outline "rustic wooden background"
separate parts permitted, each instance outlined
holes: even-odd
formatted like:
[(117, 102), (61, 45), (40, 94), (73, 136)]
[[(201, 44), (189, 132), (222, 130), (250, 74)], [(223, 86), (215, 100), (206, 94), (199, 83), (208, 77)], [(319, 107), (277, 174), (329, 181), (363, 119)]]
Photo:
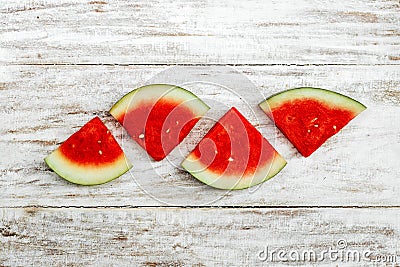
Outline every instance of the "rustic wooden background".
[[(327, 249), (340, 240), (346, 240), (348, 248), (373, 252), (369, 262), (334, 262), (326, 259), (318, 264), (346, 266), (400, 266), (400, 256), (395, 263), (374, 262), (378, 255), (400, 255), (400, 108), (400, 2), (392, 0), (364, 0), (330, 1), (326, 0), (246, 1), (183, 1), (161, 0), (152, 1), (0, 0), (0, 266), (125, 266), (259, 266), (268, 264), (257, 259), (258, 252), (266, 247), (286, 250)], [(355, 98), (367, 105), (368, 109), (309, 158), (303, 159), (266, 117), (255, 107), (256, 118), (250, 118), (264, 135), (274, 141), (274, 145), (288, 161), (287, 167), (277, 176), (256, 189), (227, 192), (204, 186), (182, 171), (166, 168), (167, 162), (157, 165), (163, 171), (160, 176), (154, 176), (143, 167), (149, 164), (144, 152), (131, 142), (106, 111), (124, 94), (175, 65), (182, 65), (193, 80), (220, 75), (213, 70), (219, 66), (227, 66), (247, 77), (264, 97), (285, 89), (301, 86), (314, 86), (332, 89)], [(126, 174), (106, 185), (86, 187), (70, 184), (51, 172), (42, 159), (95, 114), (104, 119), (123, 145), (141, 176)], [(204, 99), (217, 100), (224, 97), (224, 92), (205, 86), (202, 90), (190, 87)], [(209, 125), (205, 123), (196, 128), (180, 147), (190, 149)], [(272, 266), (317, 264), (308, 262), (274, 262)], [(241, 101), (235, 103), (239, 109), (245, 109)], [(173, 82), (175, 77), (166, 77), (166, 82)]]

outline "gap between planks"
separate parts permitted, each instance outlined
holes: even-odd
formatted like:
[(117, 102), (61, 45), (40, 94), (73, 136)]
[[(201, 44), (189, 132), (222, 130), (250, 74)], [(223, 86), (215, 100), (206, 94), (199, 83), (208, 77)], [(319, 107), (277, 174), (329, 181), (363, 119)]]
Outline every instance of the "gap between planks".
[(328, 66), (400, 66), (400, 63), (380, 63), (374, 64), (366, 63), (368, 64), (358, 63), (238, 63), (240, 64), (232, 63), (4, 63), (0, 65), (7, 66), (162, 66), (191, 66), (195, 67), (202, 66), (221, 66), (244, 67), (254, 67), (263, 66), (270, 67), (277, 66), (300, 67), (319, 66), (323, 67)]
[(229, 210), (233, 209), (237, 210), (258, 209), (273, 209), (280, 210), (303, 209), (400, 209), (400, 206), (380, 205), (368, 205), (364, 206), (360, 205), (350, 206), (337, 206), (333, 205), (325, 206), (327, 205), (317, 206), (298, 206), (294, 205), (288, 206), (242, 206), (238, 205), (220, 206), (216, 205), (202, 206), (186, 206), (182, 205), (166, 206), (149, 205), (137, 206), (126, 205), (116, 206), (84, 206), (70, 205), (66, 206), (34, 205), (28, 205), (24, 206), (8, 206), (0, 207), (0, 209), (108, 209), (112, 210), (129, 209), (225, 209)]

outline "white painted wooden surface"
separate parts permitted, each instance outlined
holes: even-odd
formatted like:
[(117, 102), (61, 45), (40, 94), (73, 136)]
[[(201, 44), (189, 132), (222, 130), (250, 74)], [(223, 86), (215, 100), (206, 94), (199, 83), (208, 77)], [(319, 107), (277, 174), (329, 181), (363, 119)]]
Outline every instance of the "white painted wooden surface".
[[(328, 1), (322, 0), (250, 1), (150, 1), (0, 0), (0, 171), (0, 266), (117, 266), (126, 265), (159, 266), (259, 266), (268, 264), (257, 259), (257, 252), (266, 246), (285, 249), (327, 249), (340, 239), (346, 240), (350, 248), (360, 251), (369, 250), (378, 255), (399, 255), (400, 207), (399, 199), (400, 157), (400, 2), (390, 0)], [(151, 82), (181, 83), (183, 79), (186, 87), (199, 95), (213, 107), (208, 115), (214, 119), (231, 105), (237, 106), (289, 161), (287, 167), (273, 179), (252, 190), (225, 192), (204, 186), (188, 175), (164, 162), (151, 166), (141, 148), (132, 142), (106, 111), (125, 93), (138, 86)], [(303, 159), (255, 105), (265, 97), (282, 90), (299, 86), (313, 86), (331, 89), (355, 97), (369, 108), (309, 158)], [(99, 115), (113, 131), (135, 166), (133, 174), (127, 174), (108, 184), (92, 187), (81, 187), (65, 182), (46, 167), (42, 158), (94, 115)], [(170, 158), (174, 164), (191, 148), (212, 123), (208, 118), (202, 121)], [(320, 263), (296, 262), (275, 262), (269, 265), (381, 266), (385, 264), (367, 261), (360, 263), (325, 260)], [(242, 99), (217, 84), (233, 87)], [(183, 69), (171, 68), (175, 64), (190, 64)], [(227, 73), (225, 64), (234, 65)], [(153, 166), (160, 174), (149, 171)]]
[[(385, 266), (382, 262), (373, 262), (382, 256), (400, 255), (398, 248), (400, 236), (400, 222), (397, 209), (248, 209), (186, 209), (164, 208), (112, 209), (73, 209), (0, 209), (0, 241), (3, 251), (0, 255), (0, 263), (6, 266), (52, 266), (56, 264), (60, 266), (112, 266), (117, 265), (126, 266), (136, 262), (135, 266), (278, 266), (287, 265), (298, 266), (302, 265), (327, 266)], [(345, 258), (332, 261), (327, 257), (320, 261), (280, 262), (276, 257), (274, 263), (267, 259), (264, 263), (258, 257), (259, 252), (266, 249), (270, 250), (297, 251), (312, 250), (319, 256), (322, 250), (329, 249), (343, 251), (370, 252), (366, 258), (362, 258), (360, 262)], [(344, 249), (339, 249), (338, 244), (348, 244)], [(389, 262), (386, 266), (395, 266)]]
[[(185, 86), (200, 96), (212, 107), (209, 116), (220, 114), (228, 108), (220, 100), (236, 106), (246, 114), (283, 155), (288, 161), (287, 167), (273, 179), (259, 187), (241, 191), (227, 192), (204, 186), (188, 174), (176, 168), (172, 163), (179, 164), (212, 124), (211, 120), (204, 120), (180, 146), (183, 155), (179, 155), (179, 149), (174, 150), (171, 163), (167, 160), (152, 165), (159, 171), (154, 172), (146, 153), (123, 132), (106, 112), (121, 96), (150, 79), (165, 68), (161, 66), (120, 67), (100, 66), (42, 66), (33, 68), (29, 66), (8, 66), (3, 68), (7, 79), (2, 86), (3, 109), (1, 113), (4, 123), (0, 125), (1, 139), (1, 157), (9, 159), (2, 162), (1, 183), (2, 206), (42, 205), (47, 206), (93, 206), (190, 205), (276, 205), (325, 206), (400, 205), (398, 195), (400, 191), (398, 180), (400, 173), (398, 166), (400, 143), (399, 123), (400, 119), (400, 97), (398, 87), (400, 83), (400, 73), (397, 66), (345, 66), (289, 67), (284, 66), (264, 67), (241, 67), (236, 69), (247, 76), (265, 96), (284, 89), (306, 85), (327, 87), (358, 99), (369, 108), (309, 158), (302, 158), (255, 104), (262, 101), (262, 94), (254, 94), (253, 108), (257, 116), (252, 115), (246, 107), (246, 103), (234, 98), (230, 101), (225, 100), (228, 92), (209, 84), (195, 83)], [(114, 130), (134, 166), (133, 171), (108, 184), (92, 187), (85, 187), (69, 184), (46, 167), (42, 159), (95, 114), (101, 115)], [(185, 68), (185, 75), (188, 80), (212, 79), (220, 74), (210, 71), (208, 67)], [(165, 77), (166, 82), (174, 82), (176, 76)], [(248, 92), (244, 89), (237, 91), (247, 98)], [(248, 85), (237, 84), (237, 89)]]
[(146, 1), (118, 1), (58, 0), (54, 1), (42, 0), (2, 0), (0, 6), (0, 62), (25, 63), (106, 63), (110, 64), (145, 63), (219, 63), (300, 64), (315, 63), (392, 64), (400, 60), (400, 27), (399, 22), (400, 10), (399, 1), (385, 1), (353, 0), (345, 1), (311, 0), (268, 1), (260, 0), (238, 1), (172, 1), (168, 0)]

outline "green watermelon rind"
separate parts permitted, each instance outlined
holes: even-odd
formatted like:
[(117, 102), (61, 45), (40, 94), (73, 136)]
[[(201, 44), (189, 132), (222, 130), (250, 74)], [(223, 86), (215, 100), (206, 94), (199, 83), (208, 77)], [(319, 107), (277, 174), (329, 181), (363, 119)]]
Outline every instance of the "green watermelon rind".
[[(201, 99), (191, 92), (181, 87), (175, 85), (165, 84), (150, 84), (135, 89), (125, 95), (118, 101), (117, 101), (109, 111), (112, 116), (118, 120), (122, 114), (126, 114), (130, 110), (135, 108), (143, 103), (152, 101), (155, 103), (158, 99), (163, 98), (170, 98), (174, 101), (180, 101), (190, 109), (194, 113), (196, 117), (201, 117), (211, 108), (204, 103)], [(134, 99), (135, 96), (138, 96), (138, 99)]]
[[(276, 151), (273, 159), (264, 165), (265, 167), (259, 166), (256, 173), (252, 175), (248, 176), (239, 176), (235, 175), (227, 176), (226, 175), (222, 177), (221, 175), (207, 169), (207, 166), (203, 166), (192, 154), (187, 157), (181, 164), (182, 167), (197, 179), (202, 182), (212, 187), (220, 189), (229, 190), (239, 190), (248, 188), (262, 183), (270, 179), (276, 175), (285, 167), (287, 163), (285, 159)], [(202, 170), (200, 171), (194, 171), (192, 170)]]
[(128, 159), (123, 154), (112, 163), (108, 163), (101, 166), (87, 166), (76, 164), (71, 161), (61, 153), (59, 149), (57, 149), (54, 151), (44, 159), (47, 165), (56, 173), (61, 177), (70, 182), (75, 184), (84, 185), (98, 185), (106, 183), (111, 181), (119, 177), (128, 171), (132, 166)]
[(301, 87), (283, 91), (275, 94), (271, 96), (258, 105), (261, 107), (261, 108), (268, 116), (272, 118), (271, 113), (271, 109), (277, 108), (287, 102), (292, 101), (296, 99), (313, 99), (318, 100), (323, 103), (334, 108), (338, 107), (352, 111), (355, 115), (359, 114), (367, 108), (366, 106), (354, 99), (345, 95), (325, 89), (320, 88), (306, 87)]

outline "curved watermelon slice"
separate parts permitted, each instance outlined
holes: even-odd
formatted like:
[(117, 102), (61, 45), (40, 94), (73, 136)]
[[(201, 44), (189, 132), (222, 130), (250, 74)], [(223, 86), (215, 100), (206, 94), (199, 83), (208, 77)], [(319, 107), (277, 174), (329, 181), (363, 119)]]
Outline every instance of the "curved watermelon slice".
[(257, 130), (254, 126), (250, 124), (236, 108), (232, 108), (219, 120), (205, 136), (190, 154), (182, 163), (182, 167), (199, 180), (211, 186), (222, 189), (241, 189), (256, 185), (269, 179), (275, 175), (286, 165), (286, 161), (282, 157), (262, 135)]
[(364, 105), (357, 101), (341, 94), (324, 89), (304, 87), (306, 88), (298, 88), (285, 91), (272, 96), (259, 105), (267, 115), (274, 121), (276, 125), (291, 142), (303, 156), (308, 157), (317, 149), (329, 138), (334, 135), (360, 113), (366, 109)]
[(78, 131), (71, 136), (57, 149), (44, 159), (47, 165), (59, 175), (70, 182), (83, 185), (95, 185), (105, 183), (118, 177), (128, 171), (132, 166), (126, 158), (122, 150), (113, 136), (107, 128), (99, 118), (95, 117), (86, 124)]
[(141, 87), (130, 92), (121, 99), (111, 108), (110, 113), (122, 124), (129, 134), (139, 145), (143, 147), (152, 158), (157, 161), (164, 159), (187, 135), (198, 121), (210, 108), (196, 96), (190, 92), (182, 88), (173, 85), (161, 84), (154, 84)]

